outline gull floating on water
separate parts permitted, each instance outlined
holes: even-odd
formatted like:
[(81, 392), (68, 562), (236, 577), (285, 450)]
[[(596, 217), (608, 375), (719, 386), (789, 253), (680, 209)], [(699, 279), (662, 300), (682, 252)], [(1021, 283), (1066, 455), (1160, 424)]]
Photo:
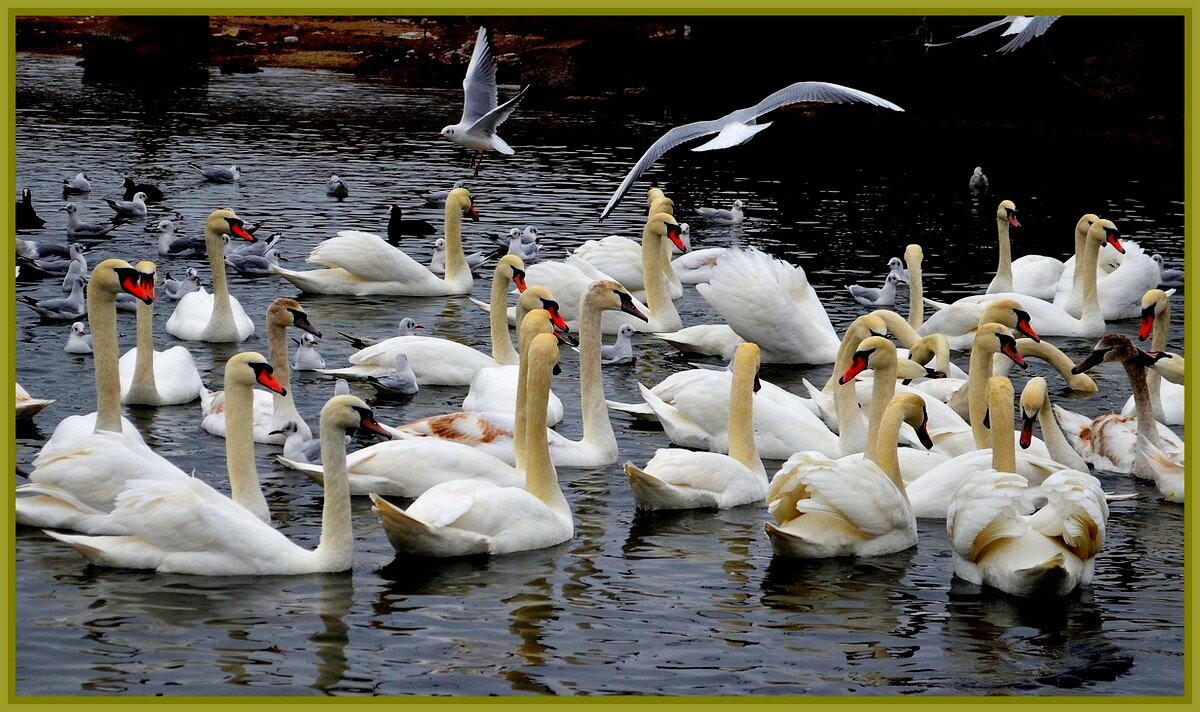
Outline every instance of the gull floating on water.
[(71, 201), (58, 210), (66, 211), (68, 215), (67, 232), (68, 237), (103, 237), (113, 230), (116, 224), (100, 225), (85, 223), (78, 218), (78, 206)]
[(721, 224), (738, 224), (742, 223), (744, 216), (743, 210), (744, 202), (739, 199), (733, 202), (731, 209), (723, 209), (704, 207), (698, 209), (699, 215), (711, 222)]
[(417, 190), (416, 194), (423, 199), (426, 203), (439, 205), (444, 204), (451, 190), (466, 187), (464, 180), (457, 180), (454, 184), (452, 189), (425, 191)]
[(989, 182), (981, 167), (976, 167), (969, 181), (969, 187), (973, 192), (982, 193), (987, 191), (989, 186)]
[[(363, 349), (379, 343), (384, 340), (338, 332), (343, 337), (353, 346), (358, 349)], [(425, 327), (411, 318), (403, 318), (399, 324), (397, 336), (408, 336), (413, 335), (415, 329), (421, 329)]]
[(147, 197), (145, 193), (137, 192), (131, 201), (115, 201), (111, 199), (105, 198), (105, 202), (116, 212), (118, 217), (125, 218), (145, 217), (147, 213), (146, 201)]
[(326, 195), (335, 198), (340, 201), (345, 199), (350, 194), (346, 182), (333, 173), (326, 184)]
[(688, 141), (712, 134), (718, 135), (692, 151), (706, 151), (727, 148), (745, 143), (773, 123), (756, 124), (758, 118), (778, 108), (799, 103), (865, 103), (897, 111), (904, 111), (898, 105), (872, 94), (840, 85), (823, 82), (796, 82), (766, 97), (754, 106), (737, 110), (715, 120), (695, 122), (672, 128), (652, 144), (631, 170), (603, 210), (600, 220), (608, 216), (637, 179), (656, 161), (668, 151)]
[(199, 290), (201, 286), (199, 275), (196, 269), (190, 267), (185, 270), (185, 274), (183, 278), (178, 280), (172, 278), (169, 273), (164, 275), (164, 280), (162, 284), (162, 290), (170, 300), (178, 301), (185, 294)]
[(91, 191), (90, 181), (84, 172), (80, 172), (70, 179), (66, 179), (62, 181), (63, 191), (63, 195), (81, 194), (85, 194)]
[(477, 153), (477, 158), (473, 161), (474, 173), (478, 176), (484, 152), (494, 150), (506, 155), (512, 155), (515, 151), (495, 131), (510, 116), (529, 88), (525, 87), (515, 97), (498, 106), (496, 79), (496, 66), (484, 27), (479, 27), (472, 56), (463, 82), (464, 96), (464, 111), (458, 124), (445, 126), (441, 131), (440, 135)]
[(92, 336), (85, 323), (76, 321), (71, 325), (70, 332), (64, 351), (71, 354), (89, 354), (93, 353)]
[(188, 162), (188, 165), (200, 172), (207, 181), (218, 183), (234, 183), (240, 179), (240, 168), (236, 165), (232, 165), (227, 167), (212, 165), (205, 165), (203, 166)]

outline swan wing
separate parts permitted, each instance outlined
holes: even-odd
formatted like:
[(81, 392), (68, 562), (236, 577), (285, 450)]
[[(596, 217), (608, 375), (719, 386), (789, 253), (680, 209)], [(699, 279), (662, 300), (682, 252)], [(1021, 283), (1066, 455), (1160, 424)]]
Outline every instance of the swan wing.
[(865, 461), (816, 461), (806, 467), (800, 476), (810, 496), (797, 502), (795, 507), (800, 514), (819, 513), (835, 516), (846, 521), (867, 536), (873, 538), (910, 526), (913, 519), (912, 511), (904, 495), (873, 462)]
[(340, 231), (337, 236), (324, 241), (315, 247), (307, 258), (307, 262), (333, 268), (341, 268), (365, 281), (388, 282), (398, 282), (413, 284), (428, 280), (441, 281), (426, 267), (418, 263), (401, 250), (394, 247), (377, 235), (358, 231)]
[[(1041, 485), (1041, 490), (1047, 498), (1047, 503), (1039, 513), (1032, 518), (1031, 524), (1035, 529), (1048, 536), (1056, 536), (1079, 557), (1085, 560), (1094, 557), (1103, 547), (1106, 524), (1109, 512), (1102, 485), (1095, 477), (1088, 473), (1071, 470), (1062, 470), (1048, 477)], [(1048, 510), (1053, 513), (1053, 517), (1042, 517), (1043, 512)]]
[(955, 553), (968, 561), (977, 561), (991, 544), (1002, 539), (1021, 536), (1029, 529), (1025, 517), (1033, 507), (1026, 480), (1019, 475), (988, 469), (967, 477), (954, 493), (947, 511), (947, 530), (950, 535)]
[(997, 51), (1003, 54), (1011, 52), (1022, 47), (1033, 39), (1044, 34), (1059, 16), (1035, 16), (1028, 21), (1015, 37)]

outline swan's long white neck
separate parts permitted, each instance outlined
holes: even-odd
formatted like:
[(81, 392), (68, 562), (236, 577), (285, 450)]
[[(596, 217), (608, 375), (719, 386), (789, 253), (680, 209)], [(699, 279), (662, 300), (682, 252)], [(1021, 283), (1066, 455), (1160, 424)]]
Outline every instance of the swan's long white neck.
[[(642, 251), (643, 275), (647, 306), (649, 310), (648, 316), (653, 324), (660, 326), (669, 326), (680, 323), (678, 312), (669, 295), (664, 267), (664, 253), (663, 238), (652, 231), (649, 222), (643, 230)], [(665, 267), (670, 268), (668, 260)]]
[(156, 385), (154, 369), (153, 314), (153, 305), (148, 305), (139, 301), (136, 306), (136, 350), (134, 375), (126, 398), (129, 403), (157, 404), (160, 400)]
[(234, 381), (225, 383), (226, 437), (226, 457), (232, 500), (268, 524), (271, 520), (269, 509), (261, 488), (256, 466), (253, 435), (253, 387), (247, 384)]
[(905, 418), (904, 408), (898, 407), (892, 407), (886, 409), (881, 418), (878, 440), (871, 442), (868, 449), (864, 454), (864, 459), (875, 462), (907, 499), (907, 493), (901, 476), (898, 455), (898, 448), (899, 432)]
[(750, 368), (739, 370), (735, 368), (731, 376), (731, 383), (728, 426), (729, 456), (761, 476), (763, 483), (768, 482), (765, 470), (759, 457), (754, 432), (753, 403), (754, 394), (753, 389), (755, 374)]
[(890, 334), (906, 348), (911, 349), (921, 340), (921, 336), (912, 325), (893, 310), (881, 309), (870, 313), (883, 320)]
[(581, 412), (583, 425), (583, 442), (594, 447), (615, 453), (619, 447), (612, 427), (604, 393), (601, 358), (602, 342), (601, 324), (603, 311), (589, 291), (583, 302), (580, 318), (580, 343), (579, 347)]
[(1000, 292), (1011, 292), (1013, 288), (1013, 280), (1011, 264), (1011, 250), (1009, 228), (1009, 223), (1007, 219), (997, 218), (997, 224), (999, 248), (998, 264), (995, 278), (992, 283), (995, 289), (989, 291)]
[(1098, 298), (1096, 267), (1101, 246), (1096, 240), (1085, 240), (1085, 246), (1083, 252), (1083, 264), (1077, 264), (1077, 270), (1082, 269), (1083, 306), (1079, 322), (1080, 326), (1090, 332), (1103, 331), (1105, 325)]
[(895, 393), (897, 366), (895, 359), (891, 359), (888, 363), (884, 364), (882, 368), (874, 368), (874, 376), (872, 390), (872, 407), (868, 422), (866, 457), (878, 462), (877, 458), (870, 455), (878, 449), (884, 413)]
[[(1162, 312), (1156, 315), (1154, 323), (1151, 347), (1153, 351), (1160, 352), (1166, 349), (1171, 315), (1169, 300)], [(1151, 369), (1147, 374), (1150, 397), (1156, 417), (1162, 417), (1164, 413), (1161, 398), (1161, 386), (1162, 380), (1161, 375), (1157, 370)]]
[[(499, 365), (518, 365), (520, 357), (512, 343), (507, 318), (507, 293), (510, 285), (510, 281), (507, 276), (502, 274), (502, 269), (498, 268), (495, 273), (491, 288), (489, 324), (492, 347), (492, 357)], [(517, 321), (518, 329), (522, 315), (518, 306)]]
[(1146, 368), (1127, 362), (1123, 362), (1133, 393), (1137, 418), (1137, 434), (1139, 442), (1145, 441), (1157, 447), (1161, 447), (1161, 439), (1159, 435), (1146, 377)]
[(324, 498), (320, 539), (314, 555), (321, 569), (327, 571), (343, 571), (352, 567), (354, 555), (354, 542), (352, 529), (351, 506), (346, 459), (345, 430), (322, 421), (320, 428), (321, 455), (324, 474), (323, 478)]
[(222, 234), (211, 227), (206, 226), (206, 246), (212, 278), (213, 294), (213, 308), (205, 333), (218, 336), (233, 333), (236, 340), (236, 333), (226, 275), (226, 268), (224, 260)]
[[(532, 364), (527, 367), (528, 390), (526, 404), (525, 488), (561, 516), (571, 520), (570, 509), (558, 483), (556, 471), (550, 456), (548, 442), (548, 430), (545, 426), (551, 375), (550, 369), (544, 364)], [(531, 360), (527, 351), (523, 363)]]
[(844, 455), (853, 454), (864, 451), (867, 443), (866, 438), (866, 427), (857, 401), (856, 386), (854, 380), (842, 385), (835, 385), (834, 392), (835, 412), (838, 424), (838, 438), (840, 451)]
[(992, 374), (992, 358), (995, 352), (985, 348), (977, 341), (971, 353), (968, 376), (968, 414), (976, 449), (983, 449), (989, 447), (990, 437), (989, 429), (983, 425), (987, 404), (987, 383)]
[(268, 355), (276, 378), (286, 391), (286, 395), (273, 394), (273, 411), (272, 424), (278, 426), (292, 420), (298, 424), (303, 422), (295, 407), (290, 380), (289, 347), (287, 342), (286, 325), (269, 318), (267, 327)]
[(848, 328), (840, 344), (838, 353), (835, 360), (833, 371), (822, 390), (826, 395), (834, 394), (839, 386), (839, 380), (841, 376), (849, 368), (852, 357), (862, 340), (872, 335), (869, 329), (856, 319)]
[(921, 258), (910, 258), (906, 251), (906, 264), (909, 274), (909, 308), (908, 323), (914, 330), (920, 328), (923, 323), (923, 295)]
[(1016, 473), (1016, 459), (1014, 433), (1012, 425), (1014, 410), (1011, 389), (995, 389), (995, 393), (988, 404), (990, 415), (990, 442), (992, 449), (992, 466), (994, 470)]
[(1076, 454), (1066, 439), (1054, 414), (1049, 398), (1044, 398), (1038, 412), (1038, 418), (1042, 433), (1043, 440), (1052, 459), (1058, 461), (1062, 464), (1070, 464), (1059, 459), (1057, 453)]
[(1078, 222), (1074, 232), (1075, 259), (1075, 269), (1072, 279), (1072, 291), (1071, 302), (1078, 304), (1082, 298), (1084, 289), (1084, 276), (1083, 267), (1086, 259), (1084, 255), (1087, 248), (1087, 231), (1080, 229)]
[(448, 200), (445, 209), (444, 233), (445, 237), (445, 270), (444, 279), (447, 283), (472, 285), (473, 279), (463, 248), (461, 232), (462, 220), (462, 212), (454, 201)]
[(119, 348), (116, 320), (115, 295), (100, 286), (101, 281), (94, 275), (87, 288), (87, 299), (88, 319), (93, 335), (93, 350), (94, 372), (97, 394), (97, 413), (95, 431), (122, 432), (120, 386), (118, 362)]

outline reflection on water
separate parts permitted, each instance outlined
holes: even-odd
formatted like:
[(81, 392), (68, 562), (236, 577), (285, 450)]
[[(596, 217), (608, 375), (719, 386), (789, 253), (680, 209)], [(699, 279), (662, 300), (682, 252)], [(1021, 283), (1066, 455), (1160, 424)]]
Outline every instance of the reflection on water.
[[(17, 685), (21, 694), (763, 694), (1018, 693), (1160, 694), (1182, 692), (1183, 509), (1161, 504), (1152, 485), (1102, 474), (1107, 490), (1138, 491), (1139, 500), (1115, 504), (1093, 589), (1052, 606), (1018, 602), (953, 585), (947, 536), (939, 523), (922, 523), (918, 548), (872, 561), (773, 561), (759, 510), (638, 514), (619, 465), (559, 471), (577, 522), (574, 540), (548, 550), (501, 558), (438, 562), (396, 558), (365, 498), (352, 506), (358, 556), (352, 574), (287, 578), (206, 579), (90, 569), (71, 551), (32, 530), (17, 533)], [(753, 142), (730, 152), (669, 154), (650, 174), (674, 197), (698, 247), (749, 243), (803, 264), (839, 330), (860, 313), (843, 285), (882, 281), (886, 261), (911, 241), (923, 244), (928, 294), (947, 299), (981, 290), (995, 265), (994, 204), (1003, 196), (1017, 201), (1026, 227), (1014, 237), (1014, 253), (1066, 254), (1077, 215), (1091, 210), (1115, 219), (1125, 234), (1180, 265), (1184, 218), (1179, 156), (1151, 146), (1125, 147), (1118, 140), (993, 127), (948, 127), (849, 111), (830, 115), (779, 117), (807, 129), (802, 147)], [(125, 173), (160, 183), (169, 198), (147, 220), (179, 214), (183, 234), (197, 235), (209, 211), (226, 205), (284, 235), (283, 252), (296, 263), (338, 229), (384, 230), (387, 204), (398, 201), (412, 217), (440, 220), (440, 209), (419, 206), (414, 191), (448, 186), (464, 174), (468, 157), (433, 136), (460, 100), (458, 92), (403, 90), (329, 73), (270, 69), (259, 75), (215, 76), (205, 88), (140, 94), (81, 82), (71, 59), (22, 54), (18, 63), (17, 178), (50, 224), (33, 237), (63, 241), (58, 181), (85, 169), (96, 188), (79, 202), (86, 219), (103, 219)], [(482, 234), (535, 223), (547, 234), (550, 256), (605, 234), (639, 235), (640, 186), (602, 227), (594, 219), (631, 162), (676, 116), (612, 117), (595, 105), (553, 111), (530, 104), (505, 125), (516, 156), (489, 162), (471, 188), (484, 221), (464, 226), (468, 250), (490, 245)], [(335, 331), (385, 336), (410, 315), (439, 335), (487, 348), (486, 320), (465, 298), (303, 297), (311, 321), (327, 335), (319, 350), (334, 365), (352, 353)], [(62, 353), (67, 327), (38, 324), (25, 309), (18, 314), (18, 379), (32, 394), (59, 400), (17, 433), (18, 462), (29, 463), (59, 418), (94, 410), (90, 359)], [(224, 443), (199, 431), (197, 405), (127, 411), (154, 449), (223, 489)], [(259, 468), (277, 527), (303, 547), (317, 544), (321, 511), (320, 488), (273, 462), (277, 448), (258, 446)], [(659, 343), (639, 338), (636, 363), (603, 372), (610, 399), (638, 400), (637, 381), (653, 384), (688, 361)], [(409, 402), (377, 401), (379, 419), (393, 423), (457, 408), (463, 389), (430, 387)], [(667, 443), (660, 429), (613, 416), (623, 459), (644, 462)], [(224, 360), (241, 349), (266, 350), (262, 332), (241, 345), (187, 343), (208, 386), (220, 386)], [(1090, 415), (1118, 408), (1129, 392), (1122, 371), (1103, 368), (1098, 396), (1056, 395)], [(296, 293), (286, 282), (232, 277), (231, 290), (257, 322), (274, 297)], [(151, 256), (154, 240), (136, 223), (93, 245), (90, 258)], [(314, 373), (293, 373), (295, 401), (312, 426), (333, 388)], [(724, 204), (746, 199), (748, 221), (736, 229), (694, 220), (697, 206)], [(246, 176), (238, 185), (201, 184), (185, 162), (240, 164)], [(823, 382), (829, 368), (771, 368), (763, 376), (797, 392), (803, 378)], [(567, 353), (557, 390), (570, 414), (578, 410), (577, 370)], [(687, 325), (713, 320), (712, 309), (691, 289), (678, 304)], [(965, 192), (966, 179), (982, 163), (997, 192), (978, 202)], [(332, 171), (348, 180), (352, 197), (341, 204), (324, 196), (323, 185)], [(1182, 351), (1182, 293), (1174, 296), (1172, 348)], [(1091, 350), (1088, 340), (1054, 339), (1073, 358)], [(160, 348), (174, 341), (160, 330), (173, 306), (162, 302), (155, 316)], [(49, 296), (56, 284), (20, 283), (18, 294)], [(206, 268), (198, 259), (163, 259), (162, 269)], [(1103, 154), (1105, 171), (1084, 170), (1079, 157)], [(580, 438), (579, 417), (568, 415), (559, 432)], [(133, 317), (120, 315), (123, 345), (132, 345)], [(1020, 160), (996, 155), (995, 145), (1021, 145)], [(1057, 376), (1035, 361), (1016, 383), (1031, 375)], [(432, 245), (409, 243), (404, 248), (427, 260)]]

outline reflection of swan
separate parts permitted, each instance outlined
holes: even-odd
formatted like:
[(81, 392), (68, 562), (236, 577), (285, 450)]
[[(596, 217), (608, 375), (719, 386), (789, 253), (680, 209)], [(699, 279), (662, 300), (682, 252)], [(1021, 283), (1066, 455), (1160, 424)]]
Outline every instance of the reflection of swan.
[[(161, 352), (154, 351), (153, 305), (140, 303), (136, 305), (137, 315), (137, 345), (121, 357), (118, 364), (124, 403), (150, 405), (171, 405), (191, 402), (200, 396), (204, 387), (192, 356), (186, 347), (179, 345)], [(156, 272), (154, 262), (143, 261), (136, 267), (152, 285)]]
[(321, 411), (322, 459), (326, 474), (320, 543), (315, 550), (304, 549), (244, 508), (233, 505), (219, 493), (191, 478), (173, 482), (134, 479), (118, 499), (113, 516), (125, 525), (132, 535), (113, 537), (90, 537), (56, 534), (51, 535), (71, 545), (95, 565), (128, 568), (147, 568), (162, 572), (209, 576), (254, 575), (275, 576), (344, 571), (353, 565), (354, 547), (346, 472), (345, 431), (361, 427), (387, 435), (375, 421), (367, 404), (353, 395), (334, 396)]
[(643, 470), (626, 461), (624, 468), (639, 509), (726, 508), (762, 502), (767, 488), (767, 478), (757, 451), (753, 431), (753, 393), (759, 366), (759, 350), (755, 344), (748, 343), (738, 347), (732, 366), (728, 422), (729, 454), (673, 449), (659, 449)]
[(917, 540), (916, 521), (906, 496), (900, 474), (897, 450), (900, 426), (905, 423), (915, 428), (924, 446), (930, 446), (924, 402), (915, 394), (902, 393), (894, 397), (885, 411), (878, 438), (871, 442), (862, 460), (831, 460), (815, 455), (803, 466), (780, 472), (772, 480), (768, 494), (768, 509), (775, 521), (764, 525), (776, 555), (803, 558), (819, 558), (839, 556), (872, 556), (891, 553), (913, 547)]
[[(559, 486), (544, 427), (527, 427), (524, 453), (526, 474), (524, 487), (500, 487), (492, 483), (472, 480), (447, 482), (429, 489), (404, 511), (374, 494), (372, 500), (389, 540), (398, 553), (441, 557), (480, 554), (500, 554), (550, 547), (568, 540), (574, 535), (574, 525), (571, 510)], [(533, 338), (523, 362), (527, 371), (527, 423), (543, 423), (552, 370), (558, 362), (558, 340), (553, 334), (539, 334)]]
[[(288, 356), (287, 327), (292, 326), (319, 337), (321, 333), (308, 321), (307, 314), (297, 300), (289, 298), (278, 298), (269, 305), (266, 316), (267, 326), (268, 354), (275, 369), (276, 376), (287, 393), (283, 395), (254, 391), (254, 442), (282, 445), (287, 435), (272, 432), (281, 429), (287, 422), (294, 422), (305, 439), (312, 438), (312, 431), (296, 409), (290, 381), (290, 365)], [(201, 396), (202, 429), (214, 435), (225, 437), (224, 396), (222, 392), (205, 391)]]
[(325, 294), (426, 296), (470, 294), (473, 278), (462, 247), (461, 222), (463, 214), (479, 220), (469, 192), (463, 187), (451, 191), (446, 200), (445, 215), (446, 262), (445, 277), (440, 277), (402, 251), (390, 245), (378, 235), (356, 231), (344, 231), (314, 247), (306, 262), (321, 265), (326, 269), (303, 271), (286, 270), (274, 265), (270, 268), (306, 292)]
[[(1155, 363), (1154, 370), (1147, 374), (1151, 403), (1156, 419), (1168, 425), (1183, 425), (1185, 417), (1184, 385), (1182, 381), (1163, 381), (1161, 371), (1179, 366), (1183, 359), (1166, 356), (1173, 361), (1159, 361)], [(1150, 289), (1143, 295), (1141, 303), (1141, 321), (1138, 334), (1139, 340), (1144, 341), (1154, 332), (1150, 350), (1162, 354), (1166, 349), (1171, 320), (1170, 297), (1174, 290), (1167, 292), (1157, 289)], [(1135, 411), (1134, 399), (1131, 395), (1121, 412), (1123, 416), (1131, 414)]]
[(110, 527), (108, 516), (116, 497), (131, 478), (189, 479), (188, 475), (150, 449), (132, 423), (121, 417), (115, 296), (120, 292), (129, 293), (145, 302), (153, 299), (152, 283), (125, 261), (112, 259), (102, 262), (94, 268), (88, 286), (89, 322), (93, 331), (94, 358), (93, 362), (97, 395), (97, 410), (93, 414), (69, 417), (60, 422), (36, 459), (29, 483), (17, 488), (16, 515), (17, 524), (95, 533), (124, 533)]
[(222, 237), (227, 234), (252, 243), (255, 238), (244, 228), (244, 222), (236, 216), (232, 210), (225, 209), (213, 212), (205, 222), (205, 239), (212, 277), (213, 293), (209, 293), (202, 289), (183, 295), (165, 326), (167, 332), (183, 340), (214, 342), (240, 342), (254, 334), (254, 325), (237, 300), (230, 296), (227, 286)]

